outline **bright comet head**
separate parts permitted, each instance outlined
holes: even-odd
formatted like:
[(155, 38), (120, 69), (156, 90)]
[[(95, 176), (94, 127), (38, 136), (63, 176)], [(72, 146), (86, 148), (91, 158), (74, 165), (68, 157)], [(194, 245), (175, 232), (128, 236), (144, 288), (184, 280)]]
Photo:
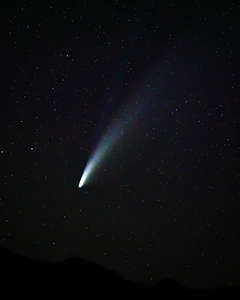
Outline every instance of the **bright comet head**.
[[(82, 176), (79, 184), (79, 188), (82, 188), (84, 184), (85, 180), (85, 176)], [(83, 175), (84, 175), (84, 174), (83, 173)]]
[(87, 166), (84, 171), (80, 180), (79, 184), (79, 188), (82, 188), (85, 183), (87, 178), (89, 174), (89, 170), (90, 171), (88, 166)]
[(95, 170), (96, 166), (96, 162), (97, 164), (99, 160), (99, 153), (98, 153), (94, 155), (96, 156), (95, 157), (90, 159), (85, 168), (83, 172), (82, 176), (80, 180), (79, 185), (78, 187), (81, 188), (86, 184), (86, 182), (89, 178), (89, 177), (91, 174), (94, 168)]

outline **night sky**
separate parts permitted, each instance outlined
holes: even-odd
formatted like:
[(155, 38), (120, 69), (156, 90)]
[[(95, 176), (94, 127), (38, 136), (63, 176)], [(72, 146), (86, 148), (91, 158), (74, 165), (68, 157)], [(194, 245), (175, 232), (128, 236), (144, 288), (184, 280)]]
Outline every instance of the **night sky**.
[[(240, 284), (240, 219), (239, 215), (240, 153), (240, 40), (240, 5), (239, 1), (207, 1), (191, 1), (187, 4), (181, 1), (116, 1), (78, 1), (74, 4), (61, 6), (60, 1), (22, 1), (1, 10), (4, 33), (1, 48), (1, 75), (0, 129), (0, 245), (28, 257), (44, 260), (60, 260), (74, 256), (90, 260), (119, 272), (129, 279), (154, 283), (165, 278), (172, 278), (191, 287)], [(86, 165), (103, 140), (110, 143), (112, 138), (112, 147), (102, 158), (88, 184), (79, 189), (78, 184)], [(106, 133), (109, 129), (111, 139)]]

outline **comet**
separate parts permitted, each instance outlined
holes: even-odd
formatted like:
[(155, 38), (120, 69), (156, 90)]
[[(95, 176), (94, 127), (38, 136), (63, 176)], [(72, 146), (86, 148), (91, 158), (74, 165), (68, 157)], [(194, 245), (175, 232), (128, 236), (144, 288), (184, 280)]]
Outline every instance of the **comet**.
[[(142, 110), (143, 106), (143, 102), (139, 101), (135, 101), (135, 102), (127, 105), (123, 105), (116, 116), (115, 116), (110, 124), (105, 131), (95, 149), (91, 155), (84, 169), (78, 185), (79, 188), (82, 188), (89, 183), (92, 177), (100, 167), (104, 161), (110, 154), (115, 145), (117, 145), (126, 135), (127, 131), (138, 117)], [(135, 94), (135, 99), (138, 99)]]
[(112, 140), (104, 141), (108, 138), (105, 138), (98, 146), (95, 151), (90, 158), (84, 170), (79, 183), (79, 188), (82, 188), (89, 180), (94, 171), (95, 170), (96, 170), (104, 156), (105, 156), (107, 151), (114, 142), (114, 140)]
[(100, 142), (97, 146), (96, 149), (90, 157), (81, 177), (79, 184), (79, 188), (81, 188), (88, 183), (91, 177), (96, 171), (100, 166), (103, 161), (103, 158), (107, 156), (108, 152), (109, 153), (113, 146), (119, 139), (123, 130), (121, 127), (119, 123), (118, 126), (115, 126), (109, 129)]

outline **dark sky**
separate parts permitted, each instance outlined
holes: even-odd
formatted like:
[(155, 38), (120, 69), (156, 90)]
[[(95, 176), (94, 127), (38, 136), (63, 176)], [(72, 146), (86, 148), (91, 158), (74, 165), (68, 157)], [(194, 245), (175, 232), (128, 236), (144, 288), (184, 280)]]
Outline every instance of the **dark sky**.
[[(46, 4), (36, 1), (22, 1), (1, 11), (5, 34), (1, 47), (2, 87), (0, 129), (0, 245), (30, 257), (53, 260), (76, 256), (88, 259), (120, 272), (129, 279), (155, 282), (165, 278), (173, 278), (190, 286), (213, 286), (221, 284), (240, 284), (239, 201), (240, 170), (239, 165), (240, 143), (239, 135), (240, 119), (240, 82), (239, 1), (226, 1), (224, 5), (216, 1), (191, 1), (187, 4), (181, 1), (150, 1), (143, 1), (79, 1), (75, 4), (62, 6), (56, 1), (50, 1)], [(119, 110), (123, 105), (137, 110), (141, 104), (141, 112), (106, 156), (90, 185), (78, 190), (79, 180), (91, 154), (103, 135), (107, 126), (112, 127), (114, 116), (119, 116), (118, 123), (122, 121)]]

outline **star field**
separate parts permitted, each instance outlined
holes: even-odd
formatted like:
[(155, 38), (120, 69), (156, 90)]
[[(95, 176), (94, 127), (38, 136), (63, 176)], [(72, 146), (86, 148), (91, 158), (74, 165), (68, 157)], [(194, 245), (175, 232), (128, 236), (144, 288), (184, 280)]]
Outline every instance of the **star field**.
[[(240, 266), (239, 219), (240, 147), (239, 132), (240, 122), (239, 21), (239, 1), (228, 1), (225, 5), (214, 1), (211, 6), (195, 0), (188, 5), (173, 0), (161, 4), (156, 1), (142, 1), (138, 4), (125, 1), (103, 1), (99, 4), (81, 1), (72, 5), (62, 6), (55, 1), (40, 4), (24, 1), (3, 11), (6, 35), (2, 49), (2, 82), (0, 160), (0, 245), (30, 257), (51, 260), (58, 260), (74, 256), (86, 258), (120, 272), (129, 279), (156, 282), (164, 278), (173, 278), (190, 286), (213, 286), (221, 284), (239, 284)], [(78, 190), (79, 180), (90, 156), (95, 150), (107, 128), (114, 128), (112, 124), (124, 124), (118, 132), (111, 151), (106, 155), (88, 187)]]

